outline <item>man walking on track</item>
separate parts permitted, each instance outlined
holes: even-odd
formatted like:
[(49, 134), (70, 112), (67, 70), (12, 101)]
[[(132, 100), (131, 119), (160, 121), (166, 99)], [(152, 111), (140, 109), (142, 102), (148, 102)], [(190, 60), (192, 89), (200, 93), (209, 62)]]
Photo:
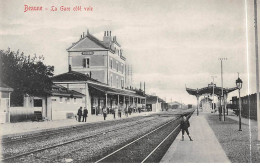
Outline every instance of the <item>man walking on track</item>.
[(190, 136), (189, 133), (188, 129), (190, 126), (190, 124), (187, 118), (185, 117), (187, 116), (182, 116), (180, 127), (182, 131), (182, 141), (184, 141), (184, 132), (186, 131), (187, 134), (191, 142), (192, 141), (193, 141)]
[(86, 122), (86, 119), (88, 115), (88, 111), (86, 107), (84, 107), (83, 114), (83, 122)]

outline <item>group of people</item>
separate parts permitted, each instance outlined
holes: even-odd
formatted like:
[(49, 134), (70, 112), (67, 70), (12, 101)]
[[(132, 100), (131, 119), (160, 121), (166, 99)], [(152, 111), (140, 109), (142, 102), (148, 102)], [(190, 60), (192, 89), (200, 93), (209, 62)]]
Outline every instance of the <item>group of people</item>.
[[(114, 108), (110, 109), (108, 107), (104, 106), (103, 105), (102, 111), (104, 119), (105, 121), (108, 113), (112, 113), (114, 117), (115, 120), (116, 117), (116, 113), (120, 119), (122, 116), (123, 111), (126, 117), (128, 117), (128, 113), (130, 116), (133, 111), (133, 108), (131, 106), (123, 108), (122, 106), (117, 106), (117, 104)], [(139, 113), (141, 112), (140, 110)]]
[(81, 117), (83, 117), (82, 122), (86, 122), (87, 117), (88, 115), (88, 111), (86, 107), (85, 106), (83, 111), (82, 112), (82, 108), (81, 106), (78, 110), (77, 117), (78, 115), (78, 120), (77, 118), (78, 122), (81, 122)]

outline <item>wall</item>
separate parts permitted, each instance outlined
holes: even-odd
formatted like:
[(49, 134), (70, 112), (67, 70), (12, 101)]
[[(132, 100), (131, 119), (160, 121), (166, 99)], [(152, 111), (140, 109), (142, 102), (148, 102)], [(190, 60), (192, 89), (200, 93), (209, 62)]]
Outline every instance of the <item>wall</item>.
[(0, 90), (0, 123), (5, 123), (10, 121), (9, 116), (10, 100), (10, 93), (8, 92), (1, 92)]
[[(76, 98), (76, 102), (74, 102), (74, 98), (68, 98), (62, 97), (62, 101), (60, 101), (60, 97), (52, 96), (51, 98), (50, 96), (52, 103), (51, 109), (52, 115), (52, 120), (58, 120), (67, 119), (67, 115), (69, 114), (73, 114), (74, 116), (72, 117), (73, 119), (76, 114), (77, 116), (77, 112), (80, 106), (82, 106), (82, 98)], [(67, 100), (68, 99), (70, 100)]]
[(10, 122), (18, 122), (27, 121), (31, 121), (32, 117), (33, 119), (34, 111), (42, 111), (42, 107), (10, 107)]

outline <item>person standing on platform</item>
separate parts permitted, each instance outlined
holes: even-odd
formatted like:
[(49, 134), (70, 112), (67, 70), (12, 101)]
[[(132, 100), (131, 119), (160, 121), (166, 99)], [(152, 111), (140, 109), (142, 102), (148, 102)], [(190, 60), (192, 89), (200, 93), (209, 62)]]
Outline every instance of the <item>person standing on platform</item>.
[(187, 134), (191, 142), (192, 141), (193, 141), (189, 134), (188, 128), (190, 127), (190, 124), (187, 118), (185, 117), (187, 116), (182, 116), (180, 127), (182, 131), (182, 141), (184, 141), (184, 132), (186, 131)]
[(116, 114), (118, 114), (118, 106), (116, 105), (114, 109), (114, 113), (113, 111), (114, 115), (114, 120), (116, 118)]
[(86, 122), (86, 120), (88, 115), (88, 111), (86, 107), (84, 107), (83, 114), (83, 121), (81, 122)]
[(103, 116), (104, 116), (104, 120), (106, 120), (107, 112), (107, 108), (105, 106), (102, 108)]
[(127, 116), (128, 118), (128, 107), (126, 106), (124, 110), (126, 118)]
[(78, 114), (77, 112), (78, 118), (78, 122), (81, 122), (82, 111), (82, 107), (81, 106), (78, 110)]
[(128, 108), (128, 114), (131, 115), (132, 110), (132, 106), (130, 105)]
[(119, 106), (118, 113), (118, 117), (121, 118), (122, 108), (122, 106)]

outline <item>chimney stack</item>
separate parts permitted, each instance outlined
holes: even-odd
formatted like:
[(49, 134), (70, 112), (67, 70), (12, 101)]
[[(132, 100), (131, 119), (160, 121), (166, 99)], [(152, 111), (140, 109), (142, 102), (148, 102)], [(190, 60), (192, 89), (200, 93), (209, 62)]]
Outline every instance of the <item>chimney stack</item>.
[(69, 72), (71, 72), (71, 65), (69, 65)]
[(142, 83), (140, 81), (140, 90), (142, 90)]
[(92, 72), (90, 70), (90, 79), (92, 76)]
[(83, 31), (83, 39), (85, 35)]
[(108, 43), (110, 43), (112, 39), (111, 36), (111, 32), (110, 30), (110, 34), (109, 36), (109, 31), (105, 31), (104, 33), (103, 42)]

